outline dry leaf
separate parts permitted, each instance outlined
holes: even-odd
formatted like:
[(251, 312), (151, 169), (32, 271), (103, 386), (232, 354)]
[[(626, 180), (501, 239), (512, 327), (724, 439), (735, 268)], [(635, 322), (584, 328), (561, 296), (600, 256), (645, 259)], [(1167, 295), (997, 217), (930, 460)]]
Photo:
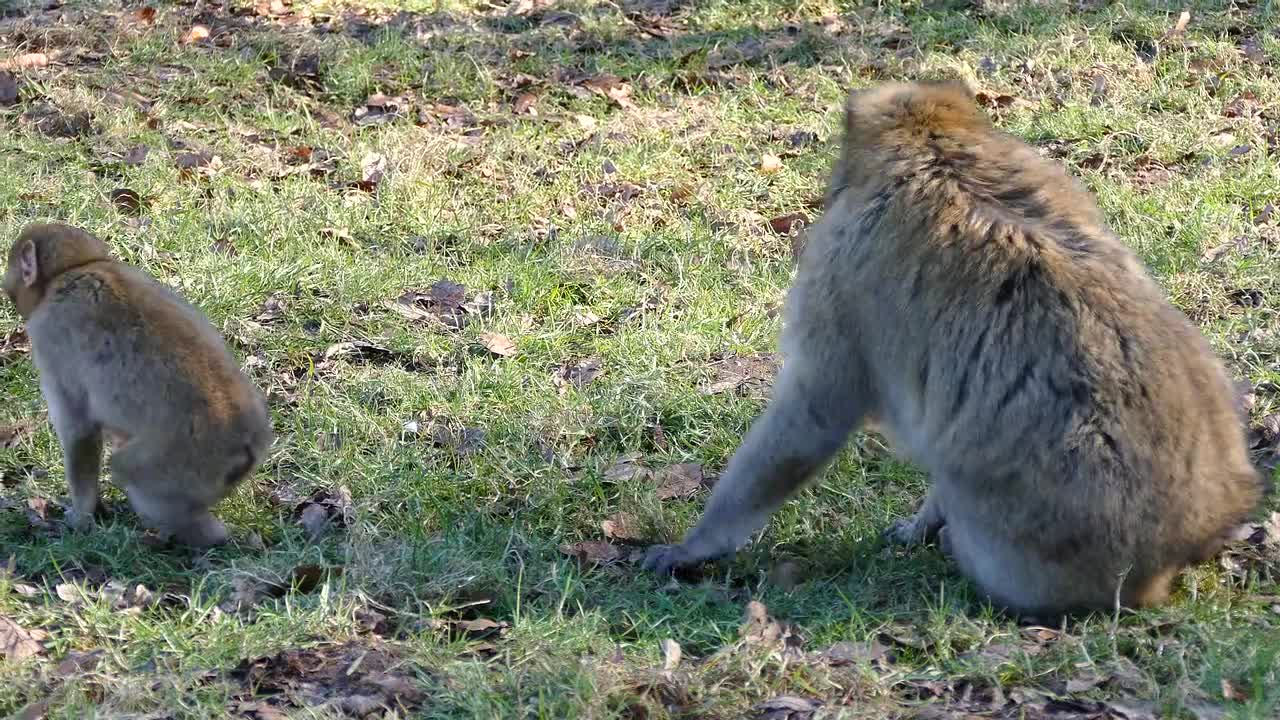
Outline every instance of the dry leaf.
[(29, 421), (21, 421), (5, 425), (0, 425), (0, 449), (9, 450), (18, 446), (24, 438), (28, 437), (32, 432), (34, 428), (34, 422)]
[(585, 541), (581, 542), (561, 545), (558, 550), (563, 554), (574, 558), (584, 565), (607, 565), (618, 561), (626, 557), (626, 552), (621, 548), (604, 541)]
[(0, 71), (0, 106), (4, 106), (13, 105), (17, 103), (19, 95), (19, 87), (16, 77), (11, 73), (7, 71)]
[(602, 521), (601, 526), (605, 537), (626, 542), (636, 542), (644, 539), (640, 526), (639, 520), (633, 515), (625, 512), (619, 512)]
[(682, 649), (680, 645), (672, 639), (668, 638), (660, 641), (660, 648), (663, 655), (663, 669), (669, 672), (675, 670), (680, 664), (682, 657)]
[(597, 358), (587, 358), (572, 364), (566, 364), (557, 369), (553, 377), (553, 383), (563, 392), (570, 387), (581, 389), (595, 380), (601, 374), (601, 360)]
[(875, 639), (867, 642), (855, 642), (845, 641), (836, 643), (821, 653), (821, 657), (825, 662), (837, 666), (858, 663), (873, 663), (884, 659), (887, 655), (889, 649)]
[(185, 44), (190, 44), (200, 42), (210, 38), (210, 32), (209, 28), (201, 24), (194, 24), (180, 39), (180, 43)]
[(666, 467), (658, 473), (656, 494), (659, 500), (666, 500), (690, 497), (704, 485), (703, 467), (697, 463), (683, 463)]
[(361, 160), (362, 180), (359, 186), (362, 190), (371, 191), (379, 185), (385, 176), (387, 165), (386, 157), (377, 153), (369, 153)]
[(771, 229), (776, 233), (783, 235), (788, 235), (795, 231), (801, 230), (810, 223), (810, 219), (808, 215), (802, 212), (794, 212), (772, 218), (768, 221)]
[(49, 58), (47, 54), (39, 52), (21, 54), (16, 56), (11, 60), (6, 62), (0, 63), (0, 69), (34, 70), (47, 67), (49, 63)]
[(783, 168), (783, 164), (781, 158), (772, 154), (766, 153), (761, 156), (759, 170), (765, 174), (773, 174), (778, 172)]
[(604, 473), (602, 479), (607, 482), (614, 483), (646, 479), (651, 475), (651, 471), (640, 463), (640, 454), (632, 454), (620, 458), (608, 469)]
[(46, 648), (41, 643), (49, 637), (48, 633), (40, 629), (28, 630), (7, 617), (0, 616), (0, 648), (8, 660), (12, 662), (19, 662), (27, 658), (44, 653)]
[(157, 12), (153, 7), (145, 6), (133, 12), (129, 15), (130, 21), (137, 24), (150, 25), (154, 22)]
[(479, 339), (482, 345), (493, 354), (503, 357), (510, 357), (517, 354), (517, 349), (515, 343), (504, 335), (490, 332), (485, 332), (480, 335)]
[(131, 215), (139, 215), (146, 204), (143, 198), (134, 190), (127, 188), (121, 188), (112, 190), (109, 197), (113, 205), (122, 212)]
[(1184, 9), (1180, 14), (1178, 19), (1173, 27), (1165, 34), (1163, 39), (1171, 39), (1181, 36), (1185, 31), (1191, 18), (1190, 12)]
[(752, 719), (757, 720), (810, 720), (823, 705), (823, 701), (793, 696), (779, 696), (756, 705), (753, 709)]

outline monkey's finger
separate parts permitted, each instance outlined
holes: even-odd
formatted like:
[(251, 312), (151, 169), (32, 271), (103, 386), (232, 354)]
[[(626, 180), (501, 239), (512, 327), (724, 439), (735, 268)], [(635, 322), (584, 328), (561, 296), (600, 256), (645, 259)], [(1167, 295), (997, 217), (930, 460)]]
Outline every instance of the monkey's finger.
[(646, 570), (651, 571), (660, 576), (669, 576), (675, 568), (680, 565), (680, 554), (678, 546), (664, 545), (657, 545), (649, 549), (642, 563), (642, 568)]

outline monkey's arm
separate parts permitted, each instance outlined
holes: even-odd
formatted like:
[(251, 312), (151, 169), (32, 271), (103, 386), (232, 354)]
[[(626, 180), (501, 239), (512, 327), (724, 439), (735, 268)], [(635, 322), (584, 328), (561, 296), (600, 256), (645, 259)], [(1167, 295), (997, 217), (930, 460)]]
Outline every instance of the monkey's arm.
[(867, 398), (848, 381), (861, 375), (850, 369), (848, 378), (832, 377), (826, 369), (814, 366), (809, 358), (798, 358), (783, 365), (772, 401), (763, 416), (753, 425), (714, 489), (704, 517), (678, 546), (658, 545), (649, 550), (643, 566), (664, 575), (676, 567), (695, 565), (733, 552), (766, 523), (774, 511), (816, 474), (842, 447), (850, 431), (865, 417), (868, 407)]

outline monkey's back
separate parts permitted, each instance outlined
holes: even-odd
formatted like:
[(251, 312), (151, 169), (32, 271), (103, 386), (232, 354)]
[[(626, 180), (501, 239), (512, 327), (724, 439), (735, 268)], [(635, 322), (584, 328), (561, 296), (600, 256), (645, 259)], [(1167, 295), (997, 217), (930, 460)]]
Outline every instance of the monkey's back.
[(918, 144), (885, 144), (880, 156), (864, 158), (866, 168), (889, 168), (879, 176), (847, 170), (822, 224), (814, 229), (797, 277), (798, 306), (835, 324), (852, 311), (846, 354), (862, 356), (885, 395), (877, 399), (876, 417), (905, 453), (931, 472), (951, 509), (993, 529), (1007, 544), (1028, 548), (1045, 562), (1102, 580), (1126, 568), (1140, 576), (1201, 558), (1258, 503), (1262, 486), (1250, 465), (1227, 374), (1198, 330), (1171, 305), (1135, 256), (1108, 230), (1091, 196), (1058, 166), (1039, 157), (1032, 148), (997, 131), (969, 129), (961, 136)]
[(200, 311), (146, 273), (122, 263), (107, 260), (76, 267), (51, 280), (45, 299), (27, 322), (38, 366), (54, 364), (75, 369), (75, 373), (55, 372), (55, 376), (80, 378), (79, 398), (104, 425), (126, 432), (165, 432), (199, 447), (221, 450), (228, 444), (262, 449), (270, 428), (263, 400), (238, 367), (223, 338)]

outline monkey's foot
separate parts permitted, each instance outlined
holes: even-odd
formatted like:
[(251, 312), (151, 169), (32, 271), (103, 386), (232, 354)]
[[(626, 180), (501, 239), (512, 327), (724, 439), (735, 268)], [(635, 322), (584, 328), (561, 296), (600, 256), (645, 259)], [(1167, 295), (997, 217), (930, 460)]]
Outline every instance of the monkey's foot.
[(95, 516), (96, 513), (92, 511), (86, 512), (71, 508), (66, 511), (65, 517), (67, 525), (75, 532), (87, 533), (92, 531), (96, 527)]
[(224, 524), (211, 516), (195, 519), (191, 524), (176, 530), (174, 534), (177, 539), (187, 545), (200, 548), (218, 546), (227, 543), (229, 539), (229, 534)]
[(642, 563), (642, 568), (662, 576), (670, 575), (676, 569), (699, 564), (705, 558), (696, 557), (687, 551), (683, 545), (656, 545), (650, 547)]
[(909, 547), (925, 544), (937, 536), (944, 526), (940, 523), (935, 525), (924, 520), (919, 513), (910, 517), (898, 520), (891, 525), (883, 534), (884, 539), (892, 544)]

